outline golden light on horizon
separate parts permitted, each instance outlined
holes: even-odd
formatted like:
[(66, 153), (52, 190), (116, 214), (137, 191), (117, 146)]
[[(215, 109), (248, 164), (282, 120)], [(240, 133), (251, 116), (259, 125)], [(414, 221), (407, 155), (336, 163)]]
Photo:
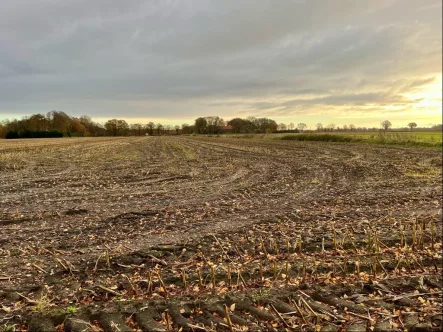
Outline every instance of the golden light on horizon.
[(430, 116), (435, 115), (441, 117), (442, 113), (442, 75), (443, 74), (439, 73), (433, 82), (429, 84), (422, 86), (419, 90), (414, 93), (404, 95), (412, 100), (418, 100), (412, 103), (412, 105), (415, 110), (412, 114), (418, 114)]

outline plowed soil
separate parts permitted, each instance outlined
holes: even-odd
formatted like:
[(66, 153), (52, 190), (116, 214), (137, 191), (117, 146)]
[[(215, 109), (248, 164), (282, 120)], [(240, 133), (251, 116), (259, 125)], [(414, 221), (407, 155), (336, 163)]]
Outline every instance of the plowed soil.
[(61, 331), (440, 331), (442, 327), (442, 258), (441, 254), (442, 162), (441, 151), (430, 149), (339, 143), (273, 141), (210, 137), (164, 137), (48, 139), (0, 141), (0, 330)]

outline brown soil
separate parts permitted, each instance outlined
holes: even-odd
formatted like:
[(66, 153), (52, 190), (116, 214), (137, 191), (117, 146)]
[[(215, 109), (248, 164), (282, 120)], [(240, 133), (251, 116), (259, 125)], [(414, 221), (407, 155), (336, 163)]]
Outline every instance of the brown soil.
[(0, 141), (0, 330), (61, 331), (163, 331), (172, 330), (293, 331), (398, 331), (403, 330), (438, 331), (442, 328), (441, 185), (441, 152), (426, 149), (312, 142), (292, 142), (204, 137), (132, 137)]

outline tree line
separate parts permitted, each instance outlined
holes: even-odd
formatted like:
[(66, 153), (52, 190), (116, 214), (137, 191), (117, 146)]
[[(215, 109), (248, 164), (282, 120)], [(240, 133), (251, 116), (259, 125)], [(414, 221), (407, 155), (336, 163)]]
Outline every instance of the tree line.
[[(151, 122), (144, 124), (139, 123), (129, 124), (123, 119), (111, 119), (103, 124), (95, 122), (88, 116), (72, 117), (61, 111), (52, 111), (45, 114), (35, 114), (21, 119), (5, 120), (0, 123), (0, 138), (29, 138), (52, 137), (111, 136), (177, 135), (182, 134), (219, 134), (228, 132), (236, 134), (269, 133), (281, 132), (286, 133), (290, 132), (294, 133), (306, 131), (308, 127), (305, 123), (291, 124), (287, 125), (265, 117), (261, 118), (250, 117), (244, 118), (237, 117), (227, 121), (218, 116), (198, 117), (193, 124), (185, 124), (174, 126)], [(317, 123), (314, 129), (310, 128), (311, 131), (354, 131), (379, 130), (375, 128), (357, 127), (352, 124), (339, 127), (332, 123), (325, 126), (321, 123)], [(385, 120), (379, 125), (385, 130), (389, 130), (392, 126), (391, 121)], [(417, 127), (416, 122), (411, 122), (406, 126), (412, 130)], [(430, 129), (441, 129), (441, 124)]]
[(270, 133), (278, 131), (278, 126), (275, 121), (267, 118), (256, 118), (250, 117), (246, 119), (236, 118), (227, 122), (217, 116), (200, 117), (195, 120), (194, 124), (170, 125), (164, 125), (160, 123), (149, 122), (145, 124), (138, 123), (128, 124), (125, 120), (119, 119), (111, 119), (102, 124), (94, 121), (88, 116), (72, 117), (61, 111), (52, 111), (45, 114), (35, 114), (31, 116), (26, 116), (21, 119), (3, 120), (0, 124), (0, 138), (27, 138), (50, 137), (114, 136), (174, 135), (183, 134), (219, 134), (224, 132), (243, 133)]

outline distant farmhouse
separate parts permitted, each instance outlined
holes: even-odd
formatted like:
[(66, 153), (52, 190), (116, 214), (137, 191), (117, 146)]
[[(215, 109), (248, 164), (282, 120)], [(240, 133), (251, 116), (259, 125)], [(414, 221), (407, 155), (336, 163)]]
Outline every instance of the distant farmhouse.
[(223, 133), (231, 133), (233, 129), (234, 128), (230, 125), (228, 125), (220, 127), (220, 132)]

